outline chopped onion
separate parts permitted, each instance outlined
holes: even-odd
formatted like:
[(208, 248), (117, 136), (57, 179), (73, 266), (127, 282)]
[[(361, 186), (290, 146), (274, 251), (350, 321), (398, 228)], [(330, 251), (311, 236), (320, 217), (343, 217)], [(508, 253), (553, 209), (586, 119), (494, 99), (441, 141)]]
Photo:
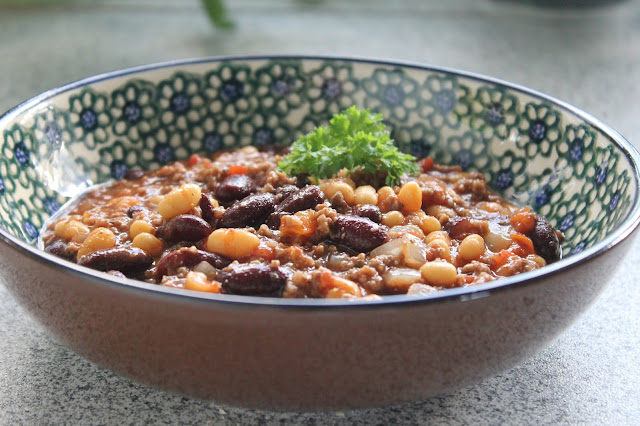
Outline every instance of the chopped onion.
[(425, 243), (421, 240), (417, 238), (412, 235), (405, 235), (402, 239), (404, 243), (403, 249), (404, 261), (407, 266), (416, 267), (420, 267), (427, 261), (426, 256), (426, 251), (427, 249)]
[(411, 285), (407, 291), (408, 296), (409, 295), (417, 295), (426, 294), (434, 292), (438, 291), (437, 290), (436, 288), (429, 285), (424, 284), (420, 283), (416, 283)]
[(207, 277), (208, 279), (212, 279), (215, 278), (216, 272), (216, 268), (209, 263), (205, 261), (203, 261), (194, 267), (193, 271), (198, 272), (204, 273)]
[(383, 278), (387, 287), (396, 291), (406, 292), (413, 284), (422, 280), (422, 276), (419, 270), (407, 268), (391, 268), (384, 274)]
[(403, 258), (405, 263), (409, 266), (415, 267), (419, 267), (426, 262), (426, 246), (422, 240), (410, 234), (406, 234), (401, 238), (394, 239), (378, 247), (371, 252), (371, 256), (374, 257), (382, 255), (390, 255), (399, 258)]
[(510, 239), (508, 228), (500, 225), (492, 221), (489, 221), (489, 232), (484, 236), (484, 240), (487, 247), (493, 252), (497, 253), (504, 249), (508, 249), (512, 242), (511, 237)]
[(390, 255), (395, 257), (399, 257), (402, 255), (404, 242), (402, 238), (393, 239), (388, 242), (381, 245), (371, 251), (370, 256), (374, 257), (382, 255)]

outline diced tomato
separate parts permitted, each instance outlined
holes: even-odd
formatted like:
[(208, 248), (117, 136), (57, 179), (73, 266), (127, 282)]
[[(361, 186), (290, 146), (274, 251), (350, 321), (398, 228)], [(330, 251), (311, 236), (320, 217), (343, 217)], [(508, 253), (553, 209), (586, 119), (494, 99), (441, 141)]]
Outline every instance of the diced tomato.
[(279, 229), (281, 233), (295, 237), (299, 236), (306, 237), (314, 234), (317, 226), (313, 216), (313, 211), (309, 210), (307, 211), (300, 212), (294, 215), (286, 215), (281, 218), (281, 223)]
[(536, 223), (536, 217), (535, 213), (531, 212), (529, 207), (526, 207), (516, 212), (511, 218), (510, 222), (514, 229), (518, 232), (523, 234), (527, 234), (531, 232), (534, 228)]
[(251, 256), (261, 258), (267, 261), (273, 260), (275, 257), (275, 253), (273, 248), (263, 243), (259, 243), (261, 244), (251, 253)]
[(228, 175), (246, 174), (247, 172), (247, 168), (243, 165), (237, 164), (239, 165), (233, 165), (229, 166)]
[(495, 271), (496, 270), (500, 268), (501, 266), (505, 265), (510, 257), (514, 255), (514, 253), (508, 250), (502, 250), (491, 257), (491, 269)]
[(535, 251), (532, 240), (526, 236), (519, 234), (511, 234), (511, 239), (516, 243), (516, 247), (512, 246), (512, 249), (514, 253), (522, 257), (525, 257), (531, 254), (535, 254)]
[(202, 158), (200, 155), (196, 154), (192, 154), (189, 159), (188, 161), (188, 165), (191, 166), (193, 166), (199, 163), (202, 159)]
[(424, 173), (429, 171), (433, 169), (434, 165), (434, 160), (430, 157), (425, 157), (421, 162), (421, 171)]

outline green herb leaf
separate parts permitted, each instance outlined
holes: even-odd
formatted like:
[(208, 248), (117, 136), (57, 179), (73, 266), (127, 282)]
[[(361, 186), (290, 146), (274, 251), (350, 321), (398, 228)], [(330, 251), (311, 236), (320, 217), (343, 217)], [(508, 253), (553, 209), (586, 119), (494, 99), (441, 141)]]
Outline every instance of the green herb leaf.
[(417, 173), (420, 169), (414, 157), (399, 151), (382, 121), (382, 114), (372, 114), (369, 110), (360, 110), (353, 106), (332, 117), (328, 127), (318, 127), (312, 132), (301, 137), (292, 144), (292, 152), (283, 158), (278, 165), (280, 170), (288, 174), (307, 174), (317, 179), (329, 178), (343, 169), (347, 169), (349, 173), (360, 170), (369, 175), (382, 169), (387, 172), (386, 184), (391, 185), (397, 183), (403, 174)]

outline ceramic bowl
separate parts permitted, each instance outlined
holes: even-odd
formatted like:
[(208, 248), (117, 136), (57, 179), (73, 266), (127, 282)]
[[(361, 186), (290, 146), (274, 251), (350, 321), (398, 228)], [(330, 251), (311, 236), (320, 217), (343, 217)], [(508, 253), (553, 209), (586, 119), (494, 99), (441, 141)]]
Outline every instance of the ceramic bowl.
[[(51, 334), (79, 354), (119, 374), (169, 390), (229, 404), (285, 410), (310, 410), (377, 406), (425, 398), (474, 382), (507, 369), (546, 346), (596, 299), (624, 255), (640, 219), (638, 200), (638, 153), (619, 134), (586, 113), (543, 94), (491, 78), (453, 70), (415, 64), (344, 58), (278, 57), (237, 57), (203, 59), (152, 65), (97, 76), (47, 92), (11, 110), (0, 119), (0, 269), (10, 292)], [(540, 270), (486, 284), (417, 296), (388, 296), (379, 301), (292, 300), (203, 294), (119, 279), (63, 261), (39, 250), (35, 243), (40, 227), (62, 204), (89, 185), (119, 178), (135, 165), (147, 169), (200, 152), (267, 143), (286, 144), (352, 104), (382, 113), (398, 145), (407, 152), (483, 172), (495, 189), (512, 201), (531, 205), (564, 233), (564, 259)]]

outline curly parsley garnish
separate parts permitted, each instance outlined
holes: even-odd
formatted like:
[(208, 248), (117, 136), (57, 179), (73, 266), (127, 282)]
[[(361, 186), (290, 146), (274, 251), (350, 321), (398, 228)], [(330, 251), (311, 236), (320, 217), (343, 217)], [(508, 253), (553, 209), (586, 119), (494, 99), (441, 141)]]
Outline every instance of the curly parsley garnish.
[(292, 152), (285, 156), (278, 164), (280, 170), (290, 175), (307, 174), (316, 179), (330, 178), (344, 168), (350, 173), (359, 170), (370, 175), (384, 169), (387, 173), (386, 182), (388, 186), (397, 183), (403, 174), (417, 173), (419, 169), (414, 157), (399, 151), (382, 121), (382, 114), (372, 114), (369, 110), (360, 110), (353, 106), (333, 116), (328, 127), (318, 127), (310, 133), (301, 137), (292, 144)]

